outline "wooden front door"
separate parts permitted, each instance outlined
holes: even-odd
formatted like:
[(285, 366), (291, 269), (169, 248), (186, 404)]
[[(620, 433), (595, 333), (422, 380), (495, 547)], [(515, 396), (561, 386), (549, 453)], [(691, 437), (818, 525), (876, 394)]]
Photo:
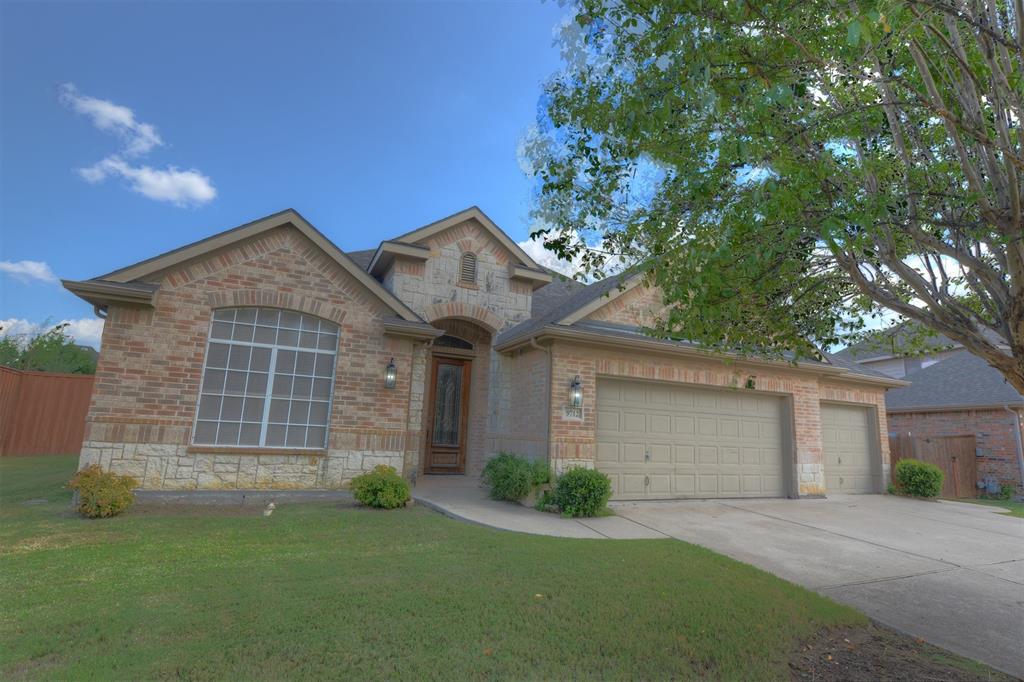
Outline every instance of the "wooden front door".
[(464, 474), (471, 360), (465, 359), (433, 357), (429, 394), (431, 402), (427, 417), (427, 439), (425, 453), (424, 472), (432, 474)]

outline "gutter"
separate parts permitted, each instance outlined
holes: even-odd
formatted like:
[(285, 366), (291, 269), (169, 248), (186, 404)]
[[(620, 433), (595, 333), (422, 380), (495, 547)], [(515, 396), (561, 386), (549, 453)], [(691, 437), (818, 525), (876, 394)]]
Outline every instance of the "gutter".
[(1011, 410), (1007, 404), (1002, 408), (1013, 416), (1015, 428), (1014, 431), (1015, 435), (1016, 451), (1018, 467), (1020, 475), (1020, 483), (1024, 487), (1024, 446), (1022, 446), (1021, 426), (1020, 415), (1016, 410)]
[(760, 360), (736, 355), (714, 353), (703, 348), (683, 346), (650, 338), (627, 338), (567, 327), (549, 325), (537, 331), (531, 336), (524, 336), (504, 342), (493, 348), (499, 352), (508, 352), (546, 336), (613, 347), (620, 351), (631, 349), (637, 349), (674, 355), (682, 355), (714, 361), (729, 359), (738, 364), (757, 367), (774, 366), (785, 370), (809, 373), (847, 381), (852, 381), (888, 387), (898, 387), (909, 386), (909, 382), (892, 378), (875, 377), (854, 373), (847, 369), (830, 365), (814, 365), (806, 363), (793, 364), (788, 362), (764, 359)]

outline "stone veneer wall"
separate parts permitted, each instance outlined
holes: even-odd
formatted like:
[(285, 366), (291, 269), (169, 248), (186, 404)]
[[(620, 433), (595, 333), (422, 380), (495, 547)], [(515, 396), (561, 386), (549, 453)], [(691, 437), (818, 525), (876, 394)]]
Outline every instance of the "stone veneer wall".
[[(80, 464), (100, 463), (104, 468), (137, 476), (145, 488), (327, 488), (343, 486), (351, 477), (382, 463), (400, 470), (419, 455), (421, 409), (410, 411), (410, 405), (422, 404), (425, 355), (422, 344), (384, 336), (382, 319), (394, 313), (294, 228), (285, 226), (165, 272), (152, 280), (161, 282), (154, 309), (111, 306), (108, 312)], [(337, 323), (341, 329), (328, 446), (323, 450), (221, 448), (189, 445), (212, 310), (220, 307), (266, 306), (306, 312)], [(398, 368), (398, 384), (392, 391), (383, 387), (383, 368), (392, 356)]]
[(979, 409), (935, 412), (898, 412), (888, 414), (889, 434), (911, 434), (918, 437), (936, 437), (966, 435), (974, 435), (976, 440), (976, 452), (977, 474), (980, 481), (987, 475), (995, 476), (1003, 484), (1015, 486), (1019, 491), (1024, 489), (1017, 459), (1016, 422), (1013, 415), (1002, 409)]
[[(593, 467), (595, 458), (596, 422), (595, 413), (597, 378), (603, 376), (678, 382), (724, 388), (742, 386), (747, 375), (756, 374), (757, 390), (790, 397), (793, 421), (793, 443), (795, 447), (795, 486), (800, 496), (820, 496), (826, 493), (824, 475), (820, 407), (820, 400), (844, 401), (879, 407), (879, 433), (885, 434), (884, 389), (843, 382), (821, 382), (811, 373), (764, 366), (740, 367), (712, 359), (690, 358), (632, 351), (618, 352), (613, 349), (590, 347), (560, 341), (551, 345), (552, 356), (550, 458), (556, 472), (571, 466)], [(566, 389), (573, 376), (578, 374), (582, 379), (584, 393), (583, 420), (567, 419), (562, 411), (567, 401)], [(880, 444), (884, 475), (888, 475), (889, 452), (887, 440), (882, 438)]]

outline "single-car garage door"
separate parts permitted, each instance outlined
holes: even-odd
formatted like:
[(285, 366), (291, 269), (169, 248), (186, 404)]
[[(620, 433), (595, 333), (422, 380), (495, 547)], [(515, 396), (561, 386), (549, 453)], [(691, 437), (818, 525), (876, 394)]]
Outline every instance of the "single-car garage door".
[(824, 468), (826, 493), (878, 493), (874, 449), (872, 445), (871, 411), (866, 407), (822, 403), (821, 408), (822, 432), (824, 455)]
[(597, 468), (612, 478), (613, 499), (644, 499), (698, 497), (756, 497), (783, 496), (787, 493), (783, 451), (783, 400), (777, 397), (732, 390), (705, 389), (687, 385), (610, 379), (599, 379), (597, 390)]

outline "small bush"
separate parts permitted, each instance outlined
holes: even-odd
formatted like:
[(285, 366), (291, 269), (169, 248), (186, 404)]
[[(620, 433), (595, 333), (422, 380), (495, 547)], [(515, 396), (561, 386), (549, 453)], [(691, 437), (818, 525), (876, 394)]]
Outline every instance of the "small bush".
[(354, 497), (362, 504), (373, 507), (387, 509), (393, 509), (403, 506), (410, 498), (410, 489), (408, 483), (399, 475), (393, 467), (383, 465), (379, 465), (370, 472), (361, 475), (352, 479), (351, 486)]
[(77, 510), (82, 515), (89, 518), (105, 518), (118, 515), (130, 507), (134, 501), (133, 489), (139, 485), (138, 481), (133, 477), (102, 470), (99, 465), (93, 464), (76, 473), (66, 486), (72, 490), (77, 491), (79, 498)]
[(896, 484), (900, 492), (907, 495), (926, 498), (933, 498), (938, 496), (942, 489), (944, 474), (936, 465), (911, 459), (903, 459), (896, 463), (895, 472)]
[(893, 483), (889, 483), (887, 486), (887, 493), (890, 495), (896, 495), (897, 491), (896, 487)]
[(483, 481), (491, 487), (490, 495), (494, 499), (500, 500), (517, 501), (529, 495), (533, 487), (547, 483), (550, 477), (548, 465), (545, 460), (533, 460), (510, 453), (500, 453), (486, 463), (483, 472)]
[(611, 493), (611, 481), (606, 475), (594, 469), (574, 468), (567, 471), (557, 479), (554, 491), (554, 502), (564, 516), (575, 517), (590, 517), (599, 515), (604, 512)]

